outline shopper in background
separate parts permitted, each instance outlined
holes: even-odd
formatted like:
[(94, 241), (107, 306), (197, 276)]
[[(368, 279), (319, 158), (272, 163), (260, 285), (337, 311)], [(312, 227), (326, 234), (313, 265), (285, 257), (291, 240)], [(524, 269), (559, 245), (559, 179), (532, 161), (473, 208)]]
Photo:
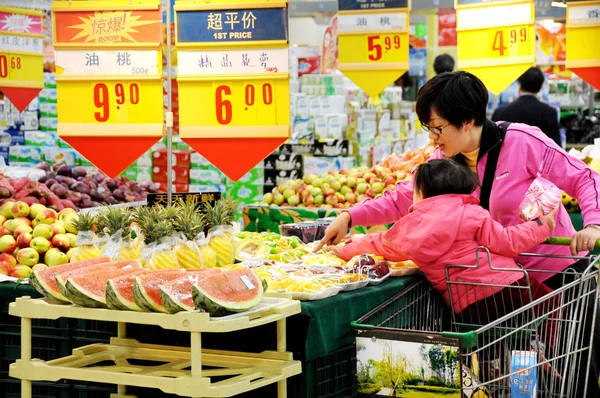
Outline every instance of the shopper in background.
[(441, 54), (435, 57), (433, 67), (436, 75), (443, 73), (450, 72), (454, 72), (455, 62), (453, 57), (448, 54)]
[[(581, 161), (567, 153), (537, 128), (523, 124), (497, 125), (486, 118), (488, 91), (479, 78), (467, 72), (461, 71), (436, 75), (419, 90), (416, 107), (417, 113), (423, 127), (438, 147), (432, 158), (452, 158), (459, 163), (467, 166), (477, 173), (483, 186), (473, 194), (479, 197), (480, 205), (489, 211), (493, 219), (506, 227), (520, 223), (519, 205), (533, 181), (539, 174), (578, 200), (582, 211), (586, 227), (577, 233), (564, 206), (559, 207), (553, 236), (572, 236), (571, 248), (538, 244), (526, 251), (548, 255), (584, 254), (593, 249), (600, 236), (600, 175)], [(381, 197), (360, 203), (341, 213), (328, 228), (316, 250), (327, 244), (337, 244), (347, 233), (350, 225), (373, 226), (393, 223), (406, 216), (413, 201), (413, 183), (409, 180), (398, 183), (394, 191), (388, 191)], [(520, 257), (516, 260), (529, 270), (541, 269), (553, 271), (546, 273), (531, 273), (551, 288), (558, 287), (566, 282), (557, 274), (569, 268), (581, 273), (588, 264), (567, 258)], [(600, 397), (600, 389), (598, 385), (600, 326), (596, 326), (592, 351), (591, 370), (586, 398)], [(577, 397), (583, 397), (584, 372), (580, 372)], [(592, 331), (592, 315), (588, 314), (585, 331)], [(592, 313), (598, 302), (585, 303)], [(587, 364), (587, 354), (583, 363)]]
[(545, 81), (544, 75), (540, 69), (536, 67), (530, 67), (518, 80), (519, 97), (509, 104), (496, 109), (492, 117), (492, 121), (504, 121), (522, 123), (537, 127), (561, 147), (561, 140), (559, 131), (560, 127), (556, 109), (540, 101), (536, 96), (542, 88)]

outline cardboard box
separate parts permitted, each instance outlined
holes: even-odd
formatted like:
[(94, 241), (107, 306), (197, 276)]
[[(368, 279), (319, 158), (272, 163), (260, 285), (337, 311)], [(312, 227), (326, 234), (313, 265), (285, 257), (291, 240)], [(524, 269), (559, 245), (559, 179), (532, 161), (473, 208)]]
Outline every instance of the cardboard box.
[[(173, 150), (172, 155), (172, 167), (190, 168), (191, 164), (191, 151), (181, 150)], [(160, 149), (153, 152), (153, 166), (162, 166), (166, 168), (168, 161), (167, 149)]]
[(225, 193), (226, 191), (226, 186), (221, 184), (217, 185), (205, 184), (207, 185), (190, 184), (189, 187), (190, 192), (197, 192), (201, 193), (208, 192), (216, 192)]
[(265, 170), (264, 185), (267, 186), (275, 186), (283, 184), (289, 180), (299, 179), (303, 176), (302, 170)]
[[(237, 183), (246, 183), (256, 185), (262, 185), (264, 180), (264, 169), (263, 165), (260, 165), (251, 170), (238, 180)], [(228, 186), (237, 182), (235, 182), (229, 179), (226, 180)]]
[(262, 201), (263, 193), (263, 185), (254, 185), (243, 183), (235, 183), (226, 187), (226, 194), (243, 203), (249, 204)]
[(302, 155), (298, 154), (277, 154), (275, 155), (270, 155), (263, 161), (264, 170), (302, 170), (303, 166), (303, 162)]
[(518, 372), (511, 377), (511, 397), (527, 397), (536, 398), (538, 389), (537, 384), (538, 378), (537, 357), (537, 352), (533, 351), (512, 351), (511, 369), (511, 373)]
[(75, 150), (69, 148), (51, 147), (41, 147), (42, 160), (49, 163), (53, 163), (60, 162), (70, 166), (76, 166), (77, 159), (81, 158)]
[(193, 169), (197, 168), (214, 167), (208, 160), (198, 153), (196, 152), (192, 152), (191, 157), (191, 165)]
[(11, 144), (12, 146), (17, 145), (25, 145), (25, 131), (13, 129), (8, 129), (4, 131), (11, 135), (12, 140)]
[(9, 154), (10, 148), (11, 147), (5, 146), (0, 146), (0, 165), (3, 161), (5, 165), (9, 165), (10, 161), (9, 160), (10, 152)]
[[(178, 193), (184, 193), (189, 192), (189, 186), (188, 184), (174, 183), (172, 186), (173, 192)], [(166, 182), (160, 182), (159, 185), (160, 189), (166, 192), (168, 186)]]
[(294, 153), (301, 154), (312, 154), (314, 150), (314, 142), (312, 140), (304, 144), (283, 144), (272, 154), (290, 154)]
[[(190, 172), (189, 168), (173, 167), (172, 172), (172, 182), (175, 184), (189, 184)], [(156, 182), (160, 182), (167, 183), (168, 177), (167, 172), (167, 168), (163, 166), (153, 166), (152, 171), (152, 181)]]
[(316, 140), (314, 143), (314, 156), (319, 156), (332, 157), (343, 156), (345, 157), (351, 155), (349, 148), (349, 144), (348, 140), (338, 140), (320, 141)]
[(355, 167), (355, 159), (352, 157), (322, 157), (304, 156), (304, 165), (303, 174), (305, 175), (311, 173), (319, 175), (323, 175), (329, 172), (337, 172), (341, 170), (347, 170)]
[(225, 180), (225, 175), (215, 168), (213, 169), (208, 168), (204, 169), (190, 169), (190, 184), (203, 185), (218, 185), (222, 184)]
[(39, 130), (37, 131), (25, 131), (24, 136), (24, 145), (41, 147), (44, 146), (57, 146), (58, 136), (53, 132), (44, 132)]
[(130, 180), (139, 182), (140, 183), (148, 182), (152, 182), (153, 174), (153, 167), (144, 167), (130, 166), (121, 174)]
[(18, 145), (14, 146), (11, 146), (9, 152), (9, 160), (11, 164), (15, 162), (37, 164), (41, 162), (41, 148), (37, 147), (28, 146), (22, 145)]

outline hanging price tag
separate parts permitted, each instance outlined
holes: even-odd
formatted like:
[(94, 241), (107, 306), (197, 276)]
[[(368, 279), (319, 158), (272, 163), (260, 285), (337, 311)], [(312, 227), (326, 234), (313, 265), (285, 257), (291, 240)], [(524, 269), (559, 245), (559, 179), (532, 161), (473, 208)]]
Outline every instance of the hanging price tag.
[(580, 1), (567, 3), (566, 36), (566, 67), (572, 71), (597, 89), (600, 89), (600, 47), (596, 44), (600, 34), (600, 1)]
[(22, 112), (43, 87), (43, 35), (41, 31), (42, 19), (43, 19), (41, 11), (36, 11), (16, 8), (0, 7), (0, 89), (19, 110)]
[(488, 2), (481, 4), (474, 4), (465, 0), (457, 0), (457, 23), (458, 67), (477, 75), (491, 91), (497, 94), (501, 92), (513, 82), (526, 70), (535, 63), (535, 46), (534, 7), (533, 1), (529, 0), (519, 1), (511, 1), (504, 5), (502, 1)]
[(409, 44), (408, 21), (408, 2), (395, 1), (383, 2), (370, 1), (364, 2), (352, 2), (348, 0), (339, 0), (338, 29), (339, 69), (370, 96), (376, 96), (399, 77), (408, 70)]

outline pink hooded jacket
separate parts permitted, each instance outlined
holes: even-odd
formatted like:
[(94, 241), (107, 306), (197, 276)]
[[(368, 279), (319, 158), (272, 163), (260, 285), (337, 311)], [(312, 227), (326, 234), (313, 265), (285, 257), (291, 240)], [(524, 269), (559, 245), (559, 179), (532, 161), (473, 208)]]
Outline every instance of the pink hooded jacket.
[[(550, 232), (548, 226), (541, 220), (531, 221), (506, 228), (492, 219), (490, 213), (481, 207), (477, 198), (469, 195), (441, 195), (420, 201), (410, 207), (409, 213), (398, 221), (390, 230), (380, 233), (370, 234), (352, 241), (339, 251), (339, 256), (347, 261), (355, 255), (366, 253), (379, 254), (392, 261), (402, 261), (410, 259), (415, 262), (431, 283), (445, 298), (450, 306), (448, 287), (446, 280), (446, 267), (451, 264), (458, 265), (477, 265), (476, 250), (479, 246), (486, 246), (490, 252), (493, 268), (514, 269), (516, 272), (490, 269), (485, 251), (479, 251), (480, 265), (476, 268), (449, 268), (451, 281), (459, 280), (469, 283), (476, 283), (508, 285), (520, 279), (525, 275), (515, 263), (514, 257), (538, 243), (544, 241)], [(502, 287), (486, 288), (475, 293), (474, 288), (462, 285), (459, 289), (453, 287), (453, 307), (455, 312), (459, 313), (469, 305), (500, 291)]]
[[(558, 146), (536, 127), (515, 123), (511, 124), (503, 138), (499, 137), (498, 128), (493, 122), (485, 121), (483, 128), (482, 142), (477, 167), (478, 176), (483, 179), (489, 149), (503, 141), (495, 174), (495, 179), (490, 196), (490, 212), (493, 219), (506, 227), (520, 224), (519, 205), (532, 181), (539, 174), (579, 201), (586, 227), (591, 224), (600, 224), (600, 175), (581, 161), (569, 155)], [(388, 191), (382, 197), (364, 202), (349, 209), (353, 225), (371, 226), (394, 223), (406, 215), (413, 201), (413, 188), (412, 181), (405, 181), (398, 184), (395, 191)], [(553, 271), (542, 273), (536, 272), (535, 276), (538, 280), (543, 281), (566, 268), (577, 260), (570, 259), (560, 259), (537, 257), (518, 257), (517, 261), (527, 269), (536, 270)], [(565, 208), (561, 205), (557, 214), (556, 226), (550, 235), (560, 237), (572, 237), (575, 231)], [(570, 249), (566, 246), (538, 245), (528, 248), (529, 252), (541, 254), (571, 256)], [(443, 158), (441, 151), (437, 150), (431, 158)], [(480, 189), (472, 194), (479, 199)], [(455, 159), (460, 162), (461, 154)]]

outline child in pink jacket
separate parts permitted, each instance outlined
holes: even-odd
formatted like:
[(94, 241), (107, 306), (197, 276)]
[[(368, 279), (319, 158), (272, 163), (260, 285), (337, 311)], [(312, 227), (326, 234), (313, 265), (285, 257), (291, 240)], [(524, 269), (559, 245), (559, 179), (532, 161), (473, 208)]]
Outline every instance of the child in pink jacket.
[[(451, 160), (437, 159), (419, 166), (414, 176), (414, 201), (407, 215), (398, 220), (390, 230), (353, 239), (338, 251), (338, 255), (347, 261), (356, 255), (366, 253), (380, 255), (391, 261), (413, 260), (427, 278), (464, 322), (479, 325), (486, 324), (530, 302), (529, 289), (518, 289), (517, 286), (527, 286), (523, 271), (516, 265), (514, 257), (546, 239), (554, 225), (555, 212), (541, 218), (510, 227), (505, 227), (493, 220), (489, 212), (478, 205), (478, 199), (470, 195), (478, 185), (477, 176), (467, 168)], [(487, 247), (491, 255), (491, 268), (485, 251), (479, 251), (480, 265), (472, 268), (448, 267), (450, 280), (472, 284), (477, 283), (493, 286), (452, 285), (452, 304), (449, 297), (446, 269), (450, 264), (476, 266), (476, 251), (479, 246)], [(530, 276), (530, 289), (534, 300), (550, 292), (550, 288)]]

